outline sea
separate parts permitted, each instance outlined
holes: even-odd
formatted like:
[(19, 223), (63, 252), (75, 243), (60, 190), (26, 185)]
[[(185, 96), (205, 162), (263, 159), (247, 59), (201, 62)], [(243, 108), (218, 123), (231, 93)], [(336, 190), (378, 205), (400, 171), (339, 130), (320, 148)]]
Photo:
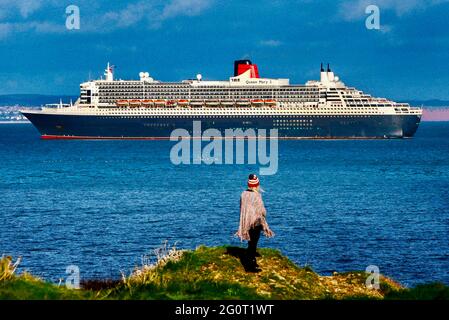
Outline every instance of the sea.
[[(26, 271), (52, 282), (63, 281), (75, 265), (79, 270), (81, 279), (117, 279), (152, 259), (159, 247), (193, 249), (199, 246), (247, 246), (234, 236), (238, 226), (240, 193), (245, 189), (248, 173), (259, 173), (259, 164), (174, 164), (169, 157), (175, 141), (42, 141), (32, 124), (1, 124), (0, 129), (0, 254), (21, 257), (19, 272)], [(387, 140), (349, 140), (279, 141), (277, 174), (260, 176), (268, 222), (275, 234), (274, 238), (261, 238), (259, 246), (278, 249), (301, 267), (307, 265), (322, 274), (365, 269), (369, 266), (377, 266), (380, 272), (407, 286), (436, 281), (449, 284), (449, 122), (423, 122), (414, 138)]]

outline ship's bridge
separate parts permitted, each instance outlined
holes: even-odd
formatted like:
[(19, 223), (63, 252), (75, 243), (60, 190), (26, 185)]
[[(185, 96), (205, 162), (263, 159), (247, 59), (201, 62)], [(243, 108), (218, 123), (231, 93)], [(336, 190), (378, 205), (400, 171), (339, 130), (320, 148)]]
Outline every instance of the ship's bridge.
[(282, 79), (260, 78), (257, 72), (256, 76), (251, 68), (246, 70), (234, 76), (229, 78), (229, 81), (203, 81), (202, 77), (199, 73), (196, 80), (185, 80), (193, 86), (285, 86), (289, 85), (289, 79)]
[(338, 88), (342, 89), (346, 88), (345, 84), (341, 81), (340, 81), (339, 77), (334, 74), (335, 73), (331, 71), (329, 64), (327, 66), (327, 70), (325, 71), (323, 67), (323, 64), (321, 64), (320, 79), (319, 81), (314, 80), (308, 81), (306, 82), (306, 86), (316, 86), (324, 88)]

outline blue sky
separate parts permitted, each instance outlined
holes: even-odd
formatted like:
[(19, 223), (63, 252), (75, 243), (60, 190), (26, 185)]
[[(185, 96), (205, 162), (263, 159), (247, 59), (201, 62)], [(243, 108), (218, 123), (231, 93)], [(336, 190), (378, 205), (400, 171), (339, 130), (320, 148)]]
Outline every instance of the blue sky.
[[(147, 71), (156, 79), (170, 81), (192, 78), (199, 72), (206, 79), (225, 79), (233, 73), (233, 59), (249, 58), (258, 65), (262, 77), (289, 77), (292, 84), (318, 78), (320, 61), (330, 62), (333, 69), (345, 83), (377, 96), (383, 96), (395, 99), (449, 99), (449, 0), (394, 0), (314, 1), (310, 0), (284, 1), (271, 0), (247, 1), (189, 0), (105, 1), (81, 0), (77, 1), (51, 0), (0, 0), (0, 94), (21, 93), (64, 94), (78, 94), (80, 81), (99, 77), (108, 61), (117, 66), (116, 76), (124, 79), (137, 78), (139, 71)], [(380, 30), (368, 30), (365, 26), (366, 14), (365, 9), (371, 3), (380, 8)], [(65, 25), (67, 15), (65, 11), (68, 5), (77, 5), (80, 10), (80, 30), (68, 30)]]

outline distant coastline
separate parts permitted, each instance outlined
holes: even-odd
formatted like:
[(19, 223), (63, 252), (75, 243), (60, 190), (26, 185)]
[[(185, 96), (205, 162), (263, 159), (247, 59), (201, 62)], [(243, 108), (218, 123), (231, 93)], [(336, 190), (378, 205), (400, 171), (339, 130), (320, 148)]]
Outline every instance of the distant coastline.
[(422, 121), (426, 122), (429, 121), (449, 121), (449, 106), (445, 106), (447, 107), (431, 107), (433, 108), (425, 107), (423, 108), (423, 112)]
[(61, 99), (63, 103), (69, 103), (71, 99), (74, 103), (78, 96), (76, 95), (51, 95), (29, 94), (6, 94), (4, 95), (0, 95), (0, 107), (16, 106), (27, 107), (39, 106), (52, 103), (58, 103)]
[(27, 120), (6, 121), (1, 121), (0, 119), (0, 124), (31, 124), (31, 122)]

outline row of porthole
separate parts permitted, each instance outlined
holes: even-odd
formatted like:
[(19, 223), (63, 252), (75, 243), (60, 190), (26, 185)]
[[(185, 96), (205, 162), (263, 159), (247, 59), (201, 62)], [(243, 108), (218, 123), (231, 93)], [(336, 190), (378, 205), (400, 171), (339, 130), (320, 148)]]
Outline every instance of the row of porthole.
[(284, 122), (288, 121), (299, 122), (310, 122), (311, 124), (312, 120), (310, 119), (311, 120), (299, 119), (294, 119), (290, 120), (273, 120), (276, 122)]
[(280, 127), (281, 128), (290, 126), (299, 127), (310, 127), (313, 125), (311, 124), (296, 124), (290, 123), (288, 124), (272, 124), (276, 127)]
[[(200, 115), (194, 116), (192, 115), (180, 117), (178, 116), (170, 116), (162, 115), (160, 116), (101, 116), (98, 118), (105, 119), (118, 118), (125, 119), (147, 119), (168, 118), (176, 118), (180, 119), (191, 118), (195, 119), (208, 118), (208, 116), (206, 115)], [(220, 115), (216, 116), (211, 116), (211, 118), (242, 118), (242, 116), (223, 116)], [(353, 118), (367, 118), (371, 116), (348, 116), (346, 117)], [(334, 118), (336, 117), (326, 116), (314, 116), (314, 118)], [(256, 118), (258, 117), (250, 116), (246, 117)], [(266, 117), (261, 117), (264, 118), (268, 118)]]
[(166, 124), (162, 123), (163, 124), (157, 123), (145, 123), (144, 126), (151, 127), (167, 127), (171, 126), (170, 124)]
[[(179, 115), (181, 114), (165, 114), (151, 115), (150, 117), (164, 116), (175, 117), (196, 117), (200, 116), (205, 117), (243, 117), (241, 116), (248, 117), (265, 117), (269, 116), (278, 117), (283, 115), (271, 114), (267, 113), (265, 114), (256, 114), (258, 115), (250, 114), (239, 114), (227, 115), (217, 114), (213, 115), (201, 114)], [(310, 117), (325, 118), (348, 117), (370, 117), (373, 115), (314, 115)], [(115, 114), (109, 116), (124, 116), (145, 117), (149, 117), (149, 115), (137, 114), (125, 115)], [(291, 114), (284, 117), (293, 117), (298, 115)], [(108, 116), (107, 114), (98, 114), (104, 116)], [(299, 115), (303, 117), (308, 115)]]
[(256, 113), (258, 114), (250, 113), (244, 113), (222, 114), (217, 113), (215, 114), (206, 114), (202, 113), (194, 114), (184, 114), (180, 113), (172, 114), (153, 114), (149, 115), (141, 113), (134, 113), (122, 114), (114, 113), (110, 114), (106, 113), (93, 114), (91, 115), (112, 116), (176, 116), (181, 117), (202, 116), (208, 117), (223, 116), (229, 117), (238, 116), (245, 116), (258, 117), (256, 116), (262, 117), (271, 116), (294, 117), (294, 116), (309, 117), (331, 118), (340, 117), (361, 117), (374, 116), (371, 114), (335, 114), (331, 115), (325, 114), (327, 115), (315, 114), (311, 115), (303, 114), (288, 114), (288, 115), (266, 112), (261, 113)]
[(312, 127), (283, 127), (278, 129), (285, 130), (311, 130), (315, 128)]

